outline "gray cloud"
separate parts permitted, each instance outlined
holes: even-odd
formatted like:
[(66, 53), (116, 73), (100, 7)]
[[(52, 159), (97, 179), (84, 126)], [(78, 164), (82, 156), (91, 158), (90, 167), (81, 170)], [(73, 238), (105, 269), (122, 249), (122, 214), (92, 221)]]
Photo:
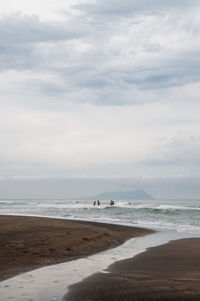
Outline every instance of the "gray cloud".
[[(199, 51), (200, 45), (196, 45), (196, 38), (194, 34), (198, 28), (196, 19), (191, 27), (191, 14), (186, 15), (184, 21), (180, 16), (178, 7), (184, 8), (188, 7), (188, 2), (182, 0), (173, 2), (159, 1), (152, 1), (151, 5), (146, 1), (133, 1), (117, 2), (116, 6), (112, 1), (107, 2), (101, 1), (94, 4), (84, 4), (77, 6), (82, 12), (88, 12), (88, 16), (92, 16), (90, 8), (105, 15), (113, 7), (112, 14), (119, 12), (120, 17), (126, 9), (131, 14), (135, 11), (142, 11), (144, 7), (157, 9), (176, 8), (168, 20), (160, 16), (149, 21), (144, 18), (132, 20), (128, 18), (111, 22), (96, 22), (82, 16), (72, 16), (65, 22), (43, 22), (36, 16), (25, 16), (16, 14), (0, 20), (0, 69), (8, 69), (37, 71), (37, 79), (27, 81), (27, 88), (37, 89), (45, 95), (57, 97), (76, 102), (86, 102), (99, 105), (128, 105), (154, 101), (156, 99), (163, 100), (163, 92), (159, 91), (194, 83), (199, 82)], [(38, 74), (46, 72), (51, 74), (50, 78), (56, 78), (56, 80), (45, 79)], [(191, 1), (190, 8), (197, 5), (197, 1)], [(178, 39), (183, 35), (187, 37), (186, 41)], [(186, 42), (191, 40), (191, 46)]]
[(121, 17), (128, 16), (132, 16), (136, 14), (153, 14), (162, 12), (168, 10), (179, 9), (177, 10), (187, 9), (199, 4), (198, 0), (193, 0), (189, 1), (185, 0), (178, 0), (174, 1), (172, 0), (168, 1), (162, 0), (150, 0), (152, 1), (144, 0), (127, 0), (123, 1), (117, 0), (108, 0), (110, 1), (102, 0), (97, 0), (93, 3), (80, 4), (73, 7), (85, 12), (86, 14), (104, 17), (109, 16)]
[(54, 41), (65, 40), (80, 36), (81, 29), (77, 30), (74, 28), (69, 28), (63, 24), (54, 22), (45, 22), (40, 20), (38, 16), (35, 15), (31, 16), (18, 14), (14, 14), (4, 18), (0, 20), (0, 30), (1, 44), (2, 48), (7, 44), (18, 44), (35, 43), (49, 41)]
[(49, 60), (48, 54), (51, 47), (51, 43), (57, 43), (61, 41), (66, 41), (80, 37), (84, 35), (83, 29), (73, 24), (53, 22), (44, 22), (34, 15), (33, 16), (23, 15), (18, 13), (5, 17), (0, 20), (0, 69), (26, 69), (33, 68), (43, 62), (45, 62), (45, 57)]
[(138, 72), (134, 72), (133, 74), (129, 73), (122, 75), (122, 80), (130, 84), (135, 84), (141, 89), (167, 89), (165, 88), (184, 86), (185, 84), (199, 82), (200, 78), (199, 68), (200, 64), (199, 55), (195, 51), (183, 54), (181, 53), (179, 57), (175, 56), (172, 58), (168, 58), (166, 57), (163, 61), (155, 63), (154, 68), (153, 65), (149, 67), (149, 70), (138, 70)]

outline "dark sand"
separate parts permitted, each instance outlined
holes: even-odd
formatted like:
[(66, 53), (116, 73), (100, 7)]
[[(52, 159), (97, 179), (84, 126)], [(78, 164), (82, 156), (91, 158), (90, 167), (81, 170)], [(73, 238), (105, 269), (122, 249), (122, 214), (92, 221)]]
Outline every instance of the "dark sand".
[(151, 248), (147, 251), (136, 256), (136, 257), (118, 262), (109, 267), (110, 274), (97, 273), (81, 282), (70, 287), (69, 294), (65, 296), (67, 301), (155, 301), (179, 301), (200, 300), (200, 238), (185, 239), (174, 241), (158, 247)]
[(9, 216), (0, 216), (0, 281), (33, 269), (49, 265), (67, 261), (79, 258), (99, 252), (119, 245), (130, 238), (141, 236), (152, 233), (152, 231), (138, 228), (129, 227), (106, 224), (89, 222), (73, 221), (58, 219), (31, 217)]

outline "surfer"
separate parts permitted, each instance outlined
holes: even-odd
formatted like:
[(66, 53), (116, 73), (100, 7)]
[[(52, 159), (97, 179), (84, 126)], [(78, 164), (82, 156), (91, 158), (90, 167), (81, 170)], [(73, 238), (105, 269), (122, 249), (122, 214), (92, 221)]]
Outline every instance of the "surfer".
[(114, 201), (112, 199), (110, 202), (110, 206), (114, 206)]
[(93, 205), (96, 206), (96, 201), (95, 202), (94, 200)]
[(97, 205), (100, 206), (100, 202), (101, 201), (97, 200)]

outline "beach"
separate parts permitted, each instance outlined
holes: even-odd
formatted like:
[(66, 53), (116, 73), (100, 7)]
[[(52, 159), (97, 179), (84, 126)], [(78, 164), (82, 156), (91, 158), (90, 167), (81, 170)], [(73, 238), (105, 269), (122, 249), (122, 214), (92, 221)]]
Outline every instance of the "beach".
[(14, 216), (0, 215), (0, 281), (1, 281), (28, 271), (45, 266), (68, 261), (84, 257), (116, 246), (121, 244), (125, 241), (132, 237), (138, 237), (152, 233), (153, 231), (144, 229), (131, 227), (108, 224), (60, 219), (35, 217), (21, 216)]
[[(65, 290), (64, 300), (69, 301), (130, 301), (165, 301), (200, 300), (200, 238), (177, 239), (166, 244), (150, 248), (134, 257), (119, 261), (114, 260), (112, 264), (103, 272), (92, 273), (80, 282), (76, 281)], [(71, 261), (75, 259), (85, 258), (90, 255), (118, 246), (131, 238), (138, 238), (143, 236), (150, 237), (155, 232), (147, 229), (109, 224), (51, 218), (23, 216), (11, 216), (1, 215), (0, 220), (0, 281), (38, 268)], [(19, 290), (27, 275), (24, 280), (9, 282), (1, 286), (5, 301), (15, 294), (15, 289), (19, 284)], [(53, 283), (58, 283), (56, 266), (52, 266)], [(40, 277), (46, 277), (48, 285), (50, 275), (46, 272), (41, 272)], [(37, 282), (32, 282), (31, 286), (32, 290), (39, 286)], [(31, 300), (51, 300), (43, 297), (33, 298)], [(24, 283), (22, 291), (31, 293)], [(16, 295), (15, 300), (22, 300), (20, 295)], [(72, 266), (78, 274), (83, 272)], [(68, 284), (68, 271), (64, 279)], [(23, 300), (29, 300), (30, 297), (23, 297)]]
[(189, 239), (183, 239), (170, 242), (161, 246), (148, 249), (147, 251), (129, 259), (117, 262), (112, 265), (108, 268), (109, 273), (97, 273), (77, 284), (71, 286), (68, 294), (65, 299), (67, 301), (108, 301), (162, 301), (185, 301), (200, 300), (200, 238), (193, 238)]

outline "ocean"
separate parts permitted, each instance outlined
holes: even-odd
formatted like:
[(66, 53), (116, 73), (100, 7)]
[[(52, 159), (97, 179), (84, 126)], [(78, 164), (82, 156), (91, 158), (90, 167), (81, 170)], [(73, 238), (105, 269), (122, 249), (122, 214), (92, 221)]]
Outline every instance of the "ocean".
[(146, 200), (140, 201), (136, 200), (126, 201), (115, 201), (115, 206), (110, 206), (108, 201), (101, 201), (101, 206), (93, 206), (93, 200), (38, 200), (0, 200), (0, 214), (13, 215), (24, 215), (39, 216), (54, 217), (78, 220), (92, 221), (109, 223), (145, 227), (153, 229), (166, 229), (175, 230), (179, 232), (185, 232), (189, 233), (200, 234), (200, 200), (163, 200), (159, 199), (153, 200)]

